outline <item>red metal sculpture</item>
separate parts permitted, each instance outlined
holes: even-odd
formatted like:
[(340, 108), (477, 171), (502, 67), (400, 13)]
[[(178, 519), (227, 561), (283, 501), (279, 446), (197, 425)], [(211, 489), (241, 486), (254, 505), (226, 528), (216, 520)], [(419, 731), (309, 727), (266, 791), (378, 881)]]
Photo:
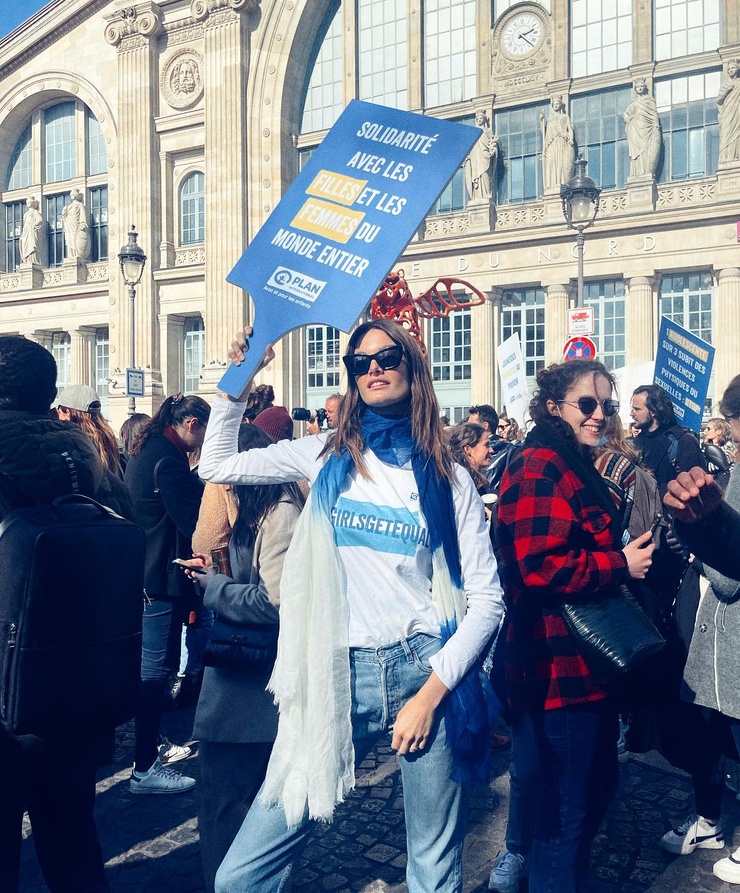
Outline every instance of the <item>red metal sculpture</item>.
[[(452, 277), (444, 277), (437, 279), (427, 291), (415, 298), (413, 296), (402, 269), (389, 273), (371, 301), (371, 319), (389, 319), (399, 323), (414, 337), (426, 353), (419, 320), (423, 318), (447, 318), (451, 312), (484, 303), (486, 298), (476, 287), (466, 281)], [(463, 296), (456, 296), (453, 291), (454, 286), (465, 287), (467, 293)]]

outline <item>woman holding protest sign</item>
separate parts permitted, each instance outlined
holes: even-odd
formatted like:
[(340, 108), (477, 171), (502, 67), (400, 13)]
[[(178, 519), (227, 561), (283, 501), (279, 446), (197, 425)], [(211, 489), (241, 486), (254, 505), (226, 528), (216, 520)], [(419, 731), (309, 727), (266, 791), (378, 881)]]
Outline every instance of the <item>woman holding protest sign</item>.
[[(380, 319), (360, 326), (352, 335), (344, 362), (349, 374), (348, 390), (339, 407), (336, 431), (237, 455), (236, 440), (242, 405), (227, 398), (216, 401), (199, 468), (205, 479), (238, 485), (309, 478), (312, 491), (288, 552), (281, 587), (281, 622), (279, 655), (270, 685), (280, 707), (279, 729), (265, 784), (216, 876), (217, 892), (282, 890), (316, 820), (330, 820), (336, 806), (354, 786), (354, 769), (381, 736), (392, 730), (392, 747), (401, 756), (408, 848), (407, 882), (410, 893), (462, 891), (461, 863), (466, 813), (466, 785), (486, 780), (489, 751), (487, 712), (477, 673), (477, 658), (502, 616), (502, 599), (481, 505), (468, 473), (454, 464), (445, 448), (429, 367), (414, 340), (397, 324)], [(240, 334), (229, 352), (235, 362), (243, 361), (247, 344)]]

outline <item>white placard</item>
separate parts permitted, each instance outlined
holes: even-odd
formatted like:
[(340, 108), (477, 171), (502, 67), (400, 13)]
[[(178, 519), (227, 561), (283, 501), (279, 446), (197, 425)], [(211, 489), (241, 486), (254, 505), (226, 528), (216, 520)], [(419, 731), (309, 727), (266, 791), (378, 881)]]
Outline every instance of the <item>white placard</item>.
[(529, 396), (524, 364), (518, 332), (514, 333), (499, 345), (496, 353), (498, 366), (502, 384), (503, 402), (508, 416), (516, 419), (520, 427), (524, 427), (525, 418), (528, 414)]

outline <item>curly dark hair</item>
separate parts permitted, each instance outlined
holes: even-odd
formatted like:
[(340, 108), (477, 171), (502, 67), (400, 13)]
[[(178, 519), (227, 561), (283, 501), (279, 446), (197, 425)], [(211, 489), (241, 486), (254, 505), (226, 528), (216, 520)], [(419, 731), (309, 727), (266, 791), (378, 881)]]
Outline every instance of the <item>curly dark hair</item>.
[(606, 378), (615, 392), (616, 388), (614, 377), (601, 362), (593, 360), (575, 360), (553, 365), (539, 370), (536, 377), (538, 387), (529, 403), (529, 412), (534, 423), (539, 426), (553, 426), (559, 429), (565, 437), (571, 441), (575, 449), (579, 450), (580, 446), (570, 425), (558, 416), (552, 415), (547, 406), (548, 400), (558, 404), (562, 403), (568, 392), (579, 379), (588, 376), (602, 376)]
[(22, 336), (16, 335), (2, 335), (0, 339), (0, 408), (41, 413), (47, 412), (56, 396), (57, 363), (51, 353), (41, 345)]

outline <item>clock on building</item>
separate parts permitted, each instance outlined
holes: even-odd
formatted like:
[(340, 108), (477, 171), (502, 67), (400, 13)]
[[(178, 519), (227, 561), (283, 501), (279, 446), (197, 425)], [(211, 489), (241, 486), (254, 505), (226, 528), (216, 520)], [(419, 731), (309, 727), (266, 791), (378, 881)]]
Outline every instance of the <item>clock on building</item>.
[(508, 56), (513, 59), (523, 59), (536, 52), (543, 40), (545, 33), (545, 25), (543, 19), (533, 12), (516, 12), (504, 26), (501, 35), (501, 47)]

